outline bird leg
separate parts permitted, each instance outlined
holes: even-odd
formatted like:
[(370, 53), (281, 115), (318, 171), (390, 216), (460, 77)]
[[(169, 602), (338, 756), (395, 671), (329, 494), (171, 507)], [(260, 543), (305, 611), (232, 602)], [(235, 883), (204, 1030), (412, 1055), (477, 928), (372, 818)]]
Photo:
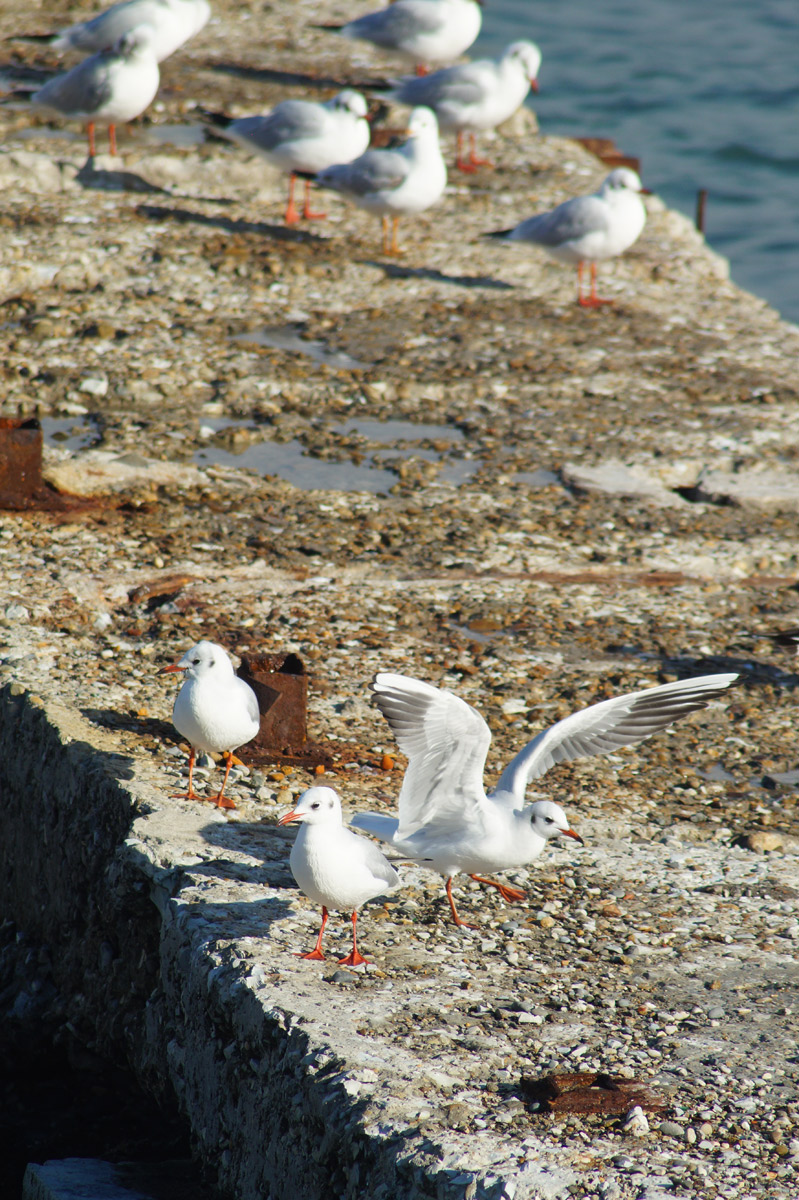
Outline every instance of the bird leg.
[(456, 167), (466, 173), (474, 173), (479, 167), (484, 166), (492, 168), (494, 164), (488, 160), (477, 157), (476, 150), (476, 135), (474, 132), (470, 133), (470, 150), (468, 158), (464, 158), (463, 151), (463, 145), (464, 131), (459, 131), (457, 139), (457, 154)]
[(192, 747), (190, 751), (189, 760), (189, 773), (188, 788), (185, 793), (172, 794), (171, 798), (183, 798), (189, 800), (198, 800), (202, 801), (206, 798), (201, 796), (193, 789), (193, 771), (195, 763), (195, 749)]
[(395, 215), (392, 220), (392, 235), (389, 253), (394, 256), (399, 256), (401, 253), (398, 243), (398, 235), (399, 217)]
[(284, 221), (287, 226), (291, 226), (300, 222), (300, 215), (296, 207), (294, 197), (295, 184), (296, 178), (293, 172), (290, 176), (288, 201), (284, 216)]
[(458, 926), (473, 929), (479, 928), (478, 926), (464, 921), (458, 915), (452, 894), (452, 875), (446, 880), (446, 892), (450, 907), (454, 923)]
[(328, 919), (328, 910), (324, 905), (322, 908), (322, 923), (318, 935), (316, 944), (313, 950), (305, 954), (297, 952), (296, 956), (309, 960), (314, 960), (325, 961), (325, 957), (321, 949), (323, 933)]
[(586, 297), (583, 296), (583, 287), (582, 283), (583, 275), (583, 268), (584, 264), (581, 260), (578, 264), (578, 304), (583, 307), (596, 308), (605, 305), (614, 303), (613, 299), (605, 299), (598, 297), (596, 290), (597, 272), (596, 262), (591, 262), (590, 266), (591, 288), (590, 295)]
[(324, 219), (327, 215), (326, 213), (313, 211), (310, 206), (311, 180), (305, 179), (304, 206), (302, 216), (307, 219)]
[(415, 73), (417, 77), (422, 77), (426, 76), (429, 72), (429, 68), (425, 64), (421, 63), (416, 63)]
[(89, 157), (93, 159), (96, 155), (95, 136), (95, 124), (93, 121), (89, 121), (87, 125), (88, 149)]
[(116, 128), (115, 124), (110, 124), (108, 128), (110, 155), (116, 157), (117, 153), (116, 134)]
[(233, 761), (233, 755), (231, 751), (226, 751), (223, 755), (226, 765), (223, 781), (219, 791), (216, 796), (207, 798), (214, 802), (217, 807), (229, 809), (233, 809), (237, 807), (232, 799), (223, 796), (224, 789), (226, 785)]
[(526, 899), (526, 893), (522, 890), (510, 887), (499, 882), (476, 874), (470, 874), (470, 878), (482, 884), (496, 888), (502, 897), (507, 902), (520, 902)]
[(361, 956), (357, 948), (356, 931), (357, 912), (353, 910), (352, 917), (353, 946), (349, 955), (338, 960), (340, 965), (353, 966), (368, 964), (368, 960)]

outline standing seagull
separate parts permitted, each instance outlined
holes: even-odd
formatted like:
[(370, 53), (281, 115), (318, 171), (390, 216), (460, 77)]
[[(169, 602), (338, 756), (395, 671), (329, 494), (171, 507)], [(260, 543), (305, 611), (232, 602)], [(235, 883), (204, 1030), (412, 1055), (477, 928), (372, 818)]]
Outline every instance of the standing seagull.
[[(476, 156), (476, 133), (494, 129), (512, 116), (523, 103), (531, 89), (538, 91), (537, 77), (541, 62), (541, 54), (534, 42), (518, 41), (508, 46), (499, 60), (479, 60), (441, 70), (422, 78), (407, 77), (387, 92), (390, 98), (402, 104), (427, 106), (435, 112), (442, 130), (458, 132), (457, 168), (466, 172), (473, 172), (480, 166), (492, 164)], [(463, 139), (465, 132), (470, 134), (471, 147), (468, 159), (463, 156)]]
[(161, 673), (185, 672), (185, 678), (174, 703), (172, 718), (175, 728), (190, 744), (188, 789), (174, 798), (204, 800), (193, 789), (193, 772), (197, 750), (208, 752), (222, 752), (226, 765), (224, 779), (217, 795), (208, 798), (221, 808), (236, 808), (235, 803), (223, 795), (233, 760), (232, 751), (255, 738), (260, 726), (259, 705), (254, 691), (235, 674), (232, 662), (223, 647), (203, 639), (188, 650), (178, 663), (163, 668)]
[[(331, 166), (314, 176), (318, 185), (338, 192), (365, 210), (381, 215), (383, 222), (383, 253), (396, 255), (400, 253), (397, 243), (398, 222), (401, 215), (421, 212), (436, 202), (443, 193), (447, 178), (446, 167), (440, 151), (437, 120), (433, 112), (425, 108), (416, 108), (411, 114), (407, 131), (407, 141), (395, 149), (371, 149), (351, 162)], [(393, 222), (393, 232), (389, 242), (389, 216)]]
[(159, 69), (153, 49), (153, 30), (146, 23), (122, 35), (111, 49), (94, 54), (69, 71), (50, 80), (30, 98), (33, 105), (53, 110), (61, 116), (86, 122), (90, 158), (95, 156), (95, 124), (108, 126), (111, 155), (117, 155), (115, 127), (140, 115), (154, 99), (159, 85)]
[(142, 24), (149, 24), (153, 31), (153, 48), (157, 61), (161, 62), (204, 27), (210, 16), (209, 0), (123, 0), (90, 20), (73, 25), (56, 34), (40, 35), (21, 35), (17, 40), (45, 42), (58, 52), (74, 50), (87, 54), (100, 52), (111, 46), (127, 33)]
[(399, 819), (373, 813), (357, 814), (350, 823), (390, 844), (398, 853), (446, 876), (446, 889), (454, 922), (462, 926), (451, 893), (452, 876), (460, 871), (499, 890), (505, 899), (523, 899), (523, 893), (483, 877), (483, 873), (522, 867), (539, 856), (547, 839), (558, 834), (575, 837), (561, 808), (549, 801), (525, 806), (526, 785), (557, 763), (609, 752), (638, 742), (722, 695), (738, 675), (718, 674), (679, 681), (610, 699), (568, 716), (534, 738), (505, 768), (494, 791), (487, 797), (481, 778), (492, 734), (479, 712), (451, 692), (399, 674), (379, 673), (372, 684), (376, 702), (409, 760), (399, 796)]
[[(301, 218), (294, 201), (296, 172), (314, 174), (336, 164), (347, 163), (366, 152), (370, 139), (370, 128), (366, 116), (368, 108), (365, 98), (356, 91), (346, 89), (324, 103), (297, 99), (282, 101), (268, 114), (227, 121), (211, 114), (213, 120), (220, 125), (222, 133), (247, 149), (260, 155), (290, 175), (288, 202), (284, 218), (286, 225), (297, 224)], [(303, 218), (315, 218), (325, 216), (310, 210), (310, 180), (306, 178)]]
[(294, 809), (279, 819), (278, 826), (298, 821), (301, 825), (290, 855), (290, 868), (300, 889), (309, 899), (322, 906), (322, 923), (314, 950), (299, 956), (305, 959), (323, 960), (322, 939), (330, 908), (351, 911), (353, 944), (350, 954), (338, 961), (343, 965), (356, 966), (369, 962), (358, 952), (356, 934), (357, 910), (365, 901), (395, 889), (401, 883), (398, 874), (375, 845), (344, 828), (340, 798), (330, 787), (312, 787), (303, 793)]
[(315, 27), (342, 34), (346, 38), (367, 41), (384, 50), (403, 55), (416, 63), (418, 73), (424, 74), (429, 63), (452, 62), (467, 50), (479, 33), (482, 21), (481, 0), (397, 0), (386, 7), (344, 24), (328, 24)]
[[(578, 304), (584, 307), (597, 307), (614, 301), (598, 298), (596, 291), (596, 262), (624, 253), (636, 240), (644, 228), (646, 211), (640, 196), (647, 193), (635, 171), (620, 166), (612, 171), (595, 194), (571, 198), (552, 210), (527, 219), (511, 229), (498, 231), (487, 235), (510, 241), (521, 241), (540, 246), (557, 259), (576, 264), (578, 271)], [(591, 290), (589, 296), (583, 296), (583, 266), (589, 261), (591, 270)]]

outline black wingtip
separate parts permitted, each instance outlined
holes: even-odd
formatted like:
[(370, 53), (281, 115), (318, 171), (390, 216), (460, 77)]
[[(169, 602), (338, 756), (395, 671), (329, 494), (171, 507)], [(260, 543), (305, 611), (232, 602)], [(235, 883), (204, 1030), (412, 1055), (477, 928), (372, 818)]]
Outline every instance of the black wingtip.
[(482, 238), (501, 239), (507, 239), (513, 231), (512, 227), (507, 229), (485, 232), (480, 235)]
[(311, 23), (309, 28), (330, 32), (340, 32), (344, 27), (344, 23), (338, 24), (321, 24)]
[(9, 42), (21, 42), (37, 44), (50, 44), (59, 36), (55, 33), (50, 33), (46, 34), (24, 34), (10, 35), (3, 40)]

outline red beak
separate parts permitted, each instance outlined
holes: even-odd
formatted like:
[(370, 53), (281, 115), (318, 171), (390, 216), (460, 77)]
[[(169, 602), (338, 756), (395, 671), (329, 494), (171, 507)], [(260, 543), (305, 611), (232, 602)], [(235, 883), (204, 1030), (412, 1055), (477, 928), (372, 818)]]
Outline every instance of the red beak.
[(572, 829), (567, 829), (562, 831), (565, 836), (568, 836), (579, 842), (580, 844), (584, 844), (582, 837)]
[(652, 195), (653, 193), (651, 189), (643, 187), (641, 187), (638, 194), (648, 195)]
[(539, 85), (536, 77), (530, 80), (530, 88), (533, 92), (538, 93), (539, 91)]
[(299, 815), (295, 809), (280, 818), (277, 823), (278, 826), (282, 826), (299, 819)]
[(167, 666), (160, 669), (158, 673), (160, 674), (169, 673), (180, 672), (186, 669), (176, 664), (172, 664)]

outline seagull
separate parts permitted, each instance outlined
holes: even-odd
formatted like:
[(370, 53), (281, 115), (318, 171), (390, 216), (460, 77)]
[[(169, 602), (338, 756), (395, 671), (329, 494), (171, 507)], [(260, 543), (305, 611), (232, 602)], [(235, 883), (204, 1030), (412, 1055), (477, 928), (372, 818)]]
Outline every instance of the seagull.
[[(578, 265), (578, 304), (584, 307), (595, 307), (614, 302), (596, 296), (596, 261), (617, 256), (629, 248), (641, 234), (646, 220), (646, 211), (640, 196), (648, 193), (636, 172), (621, 166), (610, 173), (596, 193), (569, 199), (553, 210), (532, 217), (510, 229), (493, 232), (487, 236), (539, 245), (555, 258)], [(583, 295), (583, 269), (586, 262), (591, 264), (591, 290), (588, 296)]]
[[(367, 151), (370, 139), (370, 127), (366, 118), (368, 107), (365, 98), (356, 91), (345, 89), (324, 103), (297, 99), (283, 100), (269, 114), (242, 118), (231, 121), (210, 114), (225, 136), (263, 157), (290, 175), (288, 203), (284, 218), (286, 225), (297, 224), (301, 218), (294, 201), (296, 172), (316, 173), (335, 164), (346, 163)], [(306, 178), (303, 218), (317, 218), (326, 215), (310, 211), (310, 180)]]
[(175, 728), (190, 743), (188, 790), (173, 798), (204, 800), (193, 788), (193, 772), (197, 750), (208, 752), (222, 752), (226, 765), (223, 782), (217, 795), (209, 798), (220, 808), (235, 809), (235, 803), (223, 795), (233, 761), (232, 751), (256, 737), (260, 727), (259, 705), (254, 691), (235, 674), (232, 662), (223, 647), (206, 640), (202, 640), (189, 649), (178, 663), (164, 667), (160, 673), (185, 672), (185, 677), (174, 703), (172, 718)]
[[(442, 130), (457, 132), (458, 140), (457, 168), (466, 172), (474, 172), (479, 166), (492, 164), (476, 156), (476, 133), (494, 129), (512, 116), (523, 103), (530, 90), (538, 91), (537, 77), (541, 62), (541, 54), (534, 42), (518, 41), (508, 46), (499, 60), (479, 60), (447, 68), (421, 78), (405, 77), (387, 92), (390, 98), (401, 104), (427, 106), (435, 112)], [(463, 136), (468, 132), (472, 141), (468, 160), (463, 156)]]
[(399, 819), (376, 813), (358, 813), (350, 823), (389, 844), (397, 853), (445, 876), (448, 901), (455, 925), (466, 925), (458, 915), (452, 895), (452, 878), (458, 871), (497, 889), (505, 900), (522, 900), (525, 894), (485, 877), (483, 873), (522, 867), (537, 858), (550, 838), (561, 834), (582, 841), (570, 827), (564, 811), (548, 801), (525, 805), (526, 786), (557, 763), (609, 752), (640, 741), (717, 698), (739, 677), (735, 674), (717, 674), (683, 680), (616, 697), (591, 706), (560, 721), (533, 739), (505, 768), (494, 790), (487, 796), (481, 779), (492, 734), (478, 711), (451, 692), (400, 674), (378, 673), (373, 682), (375, 701), (409, 760), (399, 796)]
[(115, 128), (117, 124), (126, 123), (138, 116), (150, 105), (159, 87), (159, 70), (153, 48), (153, 33), (150, 25), (144, 24), (124, 33), (110, 49), (94, 54), (67, 72), (51, 79), (31, 97), (31, 104), (55, 111), (60, 116), (87, 122), (89, 157), (95, 157), (95, 124), (108, 126), (111, 155), (117, 155)]
[(337, 32), (348, 38), (368, 41), (382, 49), (400, 54), (417, 63), (417, 72), (424, 73), (429, 62), (453, 62), (474, 42), (480, 30), (482, 19), (481, 0), (396, 0), (388, 6), (344, 24), (326, 24), (315, 27), (333, 32)]
[(77, 50), (87, 54), (100, 52), (113, 45), (125, 34), (142, 24), (149, 24), (153, 31), (153, 51), (158, 62), (162, 61), (203, 28), (210, 16), (209, 0), (124, 0), (89, 20), (73, 25), (56, 34), (38, 35), (25, 35), (15, 40), (45, 42), (58, 52)]
[[(330, 166), (314, 176), (318, 185), (340, 193), (360, 207), (383, 217), (383, 253), (398, 255), (397, 232), (400, 215), (421, 212), (436, 202), (443, 193), (447, 178), (446, 167), (440, 151), (437, 120), (434, 113), (426, 108), (415, 108), (410, 116), (405, 144), (393, 149), (370, 149), (352, 162)], [(393, 221), (393, 233), (389, 242), (389, 216)]]
[(358, 952), (356, 933), (357, 909), (366, 901), (396, 888), (400, 883), (400, 877), (376, 845), (344, 828), (340, 798), (332, 788), (316, 786), (304, 792), (294, 809), (279, 819), (278, 825), (299, 822), (301, 826), (291, 852), (289, 861), (292, 873), (300, 889), (308, 898), (322, 906), (322, 922), (314, 950), (298, 956), (309, 960), (323, 960), (322, 939), (330, 908), (351, 911), (353, 945), (350, 954), (338, 961), (343, 965), (356, 966), (369, 962)]

